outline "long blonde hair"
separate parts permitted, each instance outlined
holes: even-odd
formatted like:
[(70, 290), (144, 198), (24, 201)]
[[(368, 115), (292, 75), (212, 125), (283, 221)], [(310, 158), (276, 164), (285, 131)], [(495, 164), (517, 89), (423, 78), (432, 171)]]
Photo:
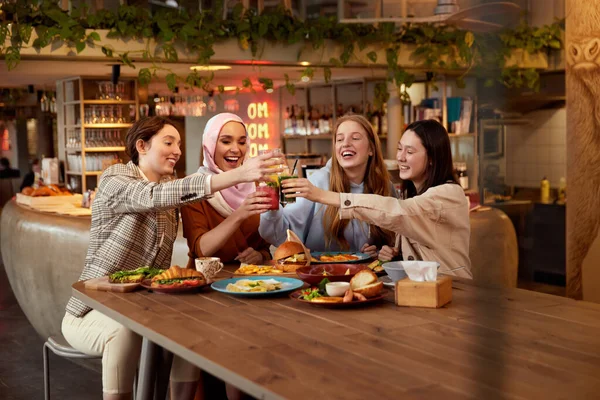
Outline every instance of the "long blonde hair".
[[(364, 193), (368, 193), (391, 197), (390, 177), (384, 162), (380, 142), (371, 125), (362, 115), (353, 114), (344, 116), (338, 119), (335, 127), (332, 144), (333, 152), (329, 186), (329, 190), (336, 192), (342, 192), (349, 193), (351, 188), (350, 180), (338, 161), (335, 150), (336, 134), (340, 125), (347, 121), (352, 121), (357, 123), (364, 129), (367, 134), (370, 149), (373, 153), (368, 160), (364, 180)], [(334, 238), (342, 249), (349, 249), (349, 244), (343, 235), (349, 221), (339, 219), (339, 207), (327, 206), (324, 214), (323, 223), (326, 247), (330, 245)], [(393, 233), (373, 225), (369, 225), (370, 235), (374, 239), (373, 243), (379, 246), (391, 243), (394, 237)]]

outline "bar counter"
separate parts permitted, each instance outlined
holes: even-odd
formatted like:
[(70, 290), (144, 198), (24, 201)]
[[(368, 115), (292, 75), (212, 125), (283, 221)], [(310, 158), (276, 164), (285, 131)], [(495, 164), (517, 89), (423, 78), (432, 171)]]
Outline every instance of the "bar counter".
[[(73, 217), (36, 211), (19, 205), (14, 200), (7, 203), (2, 210), (0, 229), (1, 254), (11, 287), (22, 309), (37, 332), (44, 338), (60, 332), (60, 327), (66, 304), (71, 294), (71, 285), (77, 281), (83, 268), (89, 240), (90, 217)], [(496, 209), (485, 209), (481, 211), (471, 213), (471, 246), (470, 253), (474, 280), (482, 284), (507, 287), (516, 287), (518, 260), (516, 235), (510, 219), (501, 211)], [(188, 248), (180, 230), (176, 241), (171, 264), (186, 265)]]

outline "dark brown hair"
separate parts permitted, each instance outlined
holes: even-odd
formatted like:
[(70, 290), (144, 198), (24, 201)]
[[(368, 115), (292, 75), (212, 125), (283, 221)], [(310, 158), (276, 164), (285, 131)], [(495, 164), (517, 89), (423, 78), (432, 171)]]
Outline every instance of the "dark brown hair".
[(139, 164), (139, 154), (136, 147), (136, 143), (140, 139), (147, 143), (151, 140), (151, 138), (163, 129), (167, 124), (175, 127), (174, 123), (165, 117), (157, 116), (147, 117), (142, 118), (133, 124), (133, 125), (126, 134), (126, 151), (132, 162), (137, 165)]
[(414, 122), (407, 127), (404, 132), (412, 131), (418, 136), (426, 150), (427, 158), (427, 164), (425, 172), (426, 179), (422, 189), (418, 193), (413, 181), (402, 181), (402, 190), (403, 198), (410, 198), (422, 193), (432, 187), (448, 183), (452, 183), (459, 184), (453, 172), (453, 166), (451, 148), (447, 131), (437, 120), (423, 120)]
[[(365, 131), (373, 155), (369, 157), (364, 178), (364, 193), (370, 193), (385, 196), (391, 196), (391, 180), (384, 162), (380, 141), (368, 120), (359, 114), (352, 114), (341, 117), (337, 120), (334, 132), (336, 133), (340, 125), (348, 120), (358, 123)], [(349, 220), (339, 218), (339, 207), (327, 206), (323, 220), (326, 245), (329, 246), (333, 238), (337, 241), (341, 248), (348, 249), (349, 245), (344, 235), (345, 228), (349, 225)], [(336, 192), (350, 193), (351, 185), (348, 177), (339, 163), (335, 151), (335, 144), (336, 136), (334, 133), (332, 142), (333, 150), (329, 190)], [(392, 233), (374, 225), (370, 225), (370, 235), (374, 243), (379, 247), (385, 244), (390, 244), (394, 237)]]

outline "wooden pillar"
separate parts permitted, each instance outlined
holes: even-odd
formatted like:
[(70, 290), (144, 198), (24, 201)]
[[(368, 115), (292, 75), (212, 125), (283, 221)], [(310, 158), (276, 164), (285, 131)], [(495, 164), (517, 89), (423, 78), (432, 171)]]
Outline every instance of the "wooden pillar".
[(566, 0), (566, 24), (567, 136), (567, 267), (567, 295), (572, 298), (600, 302), (600, 240), (599, 236), (600, 216), (600, 27), (598, 23), (600, 19), (600, 0)]

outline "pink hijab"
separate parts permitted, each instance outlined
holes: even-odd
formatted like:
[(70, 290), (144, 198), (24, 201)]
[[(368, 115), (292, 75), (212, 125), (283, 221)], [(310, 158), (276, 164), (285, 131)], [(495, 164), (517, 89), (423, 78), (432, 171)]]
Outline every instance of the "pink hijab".
[[(204, 157), (203, 166), (207, 168), (211, 173), (218, 174), (224, 172), (215, 164), (214, 157), (217, 143), (221, 130), (226, 123), (231, 122), (239, 122), (246, 128), (242, 119), (236, 115), (231, 113), (221, 113), (212, 117), (206, 124), (203, 135), (203, 151)], [(228, 205), (234, 210), (238, 208), (250, 193), (256, 192), (255, 183), (242, 183), (220, 191), (220, 193)], [(244, 157), (244, 161), (248, 159), (249, 151), (247, 150)], [(250, 138), (246, 138), (247, 148), (249, 148), (250, 143)]]

